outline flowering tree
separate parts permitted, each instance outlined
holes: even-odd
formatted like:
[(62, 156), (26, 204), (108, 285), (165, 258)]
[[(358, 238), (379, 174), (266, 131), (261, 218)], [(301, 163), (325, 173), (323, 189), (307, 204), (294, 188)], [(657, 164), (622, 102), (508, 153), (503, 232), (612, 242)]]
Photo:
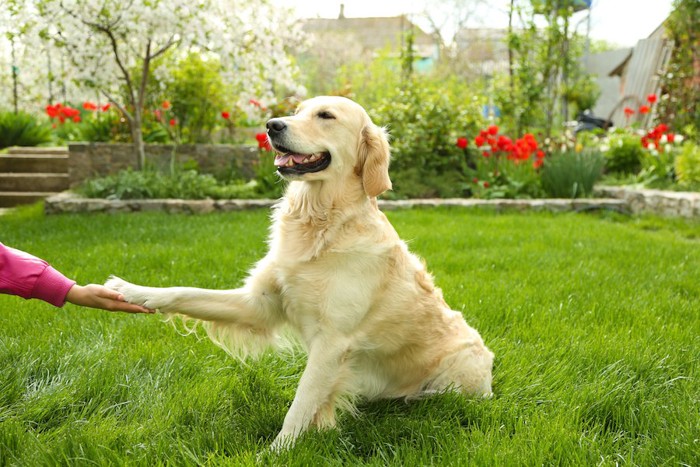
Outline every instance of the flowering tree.
[(158, 59), (165, 54), (192, 51), (215, 54), (223, 66), (225, 80), (232, 89), (246, 89), (253, 95), (269, 99), (276, 89), (282, 87), (298, 93), (295, 81), (295, 68), (286, 53), (287, 48), (300, 42), (301, 34), (285, 10), (271, 5), (268, 0), (202, 0), (195, 2), (184, 0), (155, 1), (151, 0), (36, 0), (39, 12), (44, 22), (43, 32), (67, 52), (76, 71), (75, 79), (84, 85), (96, 89), (118, 108), (128, 121), (139, 163), (143, 167), (145, 154), (142, 131), (143, 113), (148, 90), (147, 83)]
[(71, 67), (64, 50), (46, 39), (45, 35), (40, 32), (44, 27), (34, 2), (29, 0), (0, 0), (0, 106), (32, 112), (58, 101), (79, 101), (88, 97), (95, 98), (95, 91), (87, 95), (70, 77)]

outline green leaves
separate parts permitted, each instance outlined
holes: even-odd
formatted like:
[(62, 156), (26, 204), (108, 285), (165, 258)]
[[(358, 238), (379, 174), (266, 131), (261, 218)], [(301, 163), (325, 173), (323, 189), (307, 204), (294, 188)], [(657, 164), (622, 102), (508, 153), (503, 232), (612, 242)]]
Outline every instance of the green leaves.
[(587, 151), (575, 152), (568, 152), (553, 154), (546, 158), (541, 174), (542, 187), (549, 197), (556, 198), (579, 198), (588, 197), (592, 194), (594, 185), (601, 177), (605, 161), (602, 155), (596, 151)]
[(129, 199), (207, 199), (251, 198), (255, 196), (257, 183), (244, 183), (225, 184), (220, 182), (211, 175), (198, 173), (194, 170), (177, 170), (172, 176), (150, 170), (138, 171), (126, 170), (111, 176), (86, 181), (79, 189), (80, 193), (87, 197), (128, 200)]
[(10, 112), (0, 112), (0, 149), (12, 146), (37, 146), (51, 142), (51, 130), (50, 126), (37, 120), (34, 116), (23, 112), (16, 113)]

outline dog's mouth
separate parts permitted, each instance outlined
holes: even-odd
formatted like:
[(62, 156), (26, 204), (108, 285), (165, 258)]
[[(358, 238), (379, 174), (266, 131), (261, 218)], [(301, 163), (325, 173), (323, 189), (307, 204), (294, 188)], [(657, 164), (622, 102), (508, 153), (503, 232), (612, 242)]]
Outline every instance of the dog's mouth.
[(325, 152), (310, 154), (298, 154), (286, 148), (276, 145), (275, 149), (277, 152), (274, 163), (279, 173), (283, 175), (301, 175), (307, 173), (317, 172), (326, 169), (329, 165), (331, 160), (331, 156), (329, 152)]

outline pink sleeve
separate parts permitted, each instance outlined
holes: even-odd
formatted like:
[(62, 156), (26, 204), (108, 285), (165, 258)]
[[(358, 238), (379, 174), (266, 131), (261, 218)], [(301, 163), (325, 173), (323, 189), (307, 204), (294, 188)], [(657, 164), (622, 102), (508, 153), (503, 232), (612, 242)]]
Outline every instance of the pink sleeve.
[(63, 306), (68, 291), (76, 282), (69, 279), (52, 267), (45, 261), (22, 251), (7, 247), (0, 243), (0, 292), (19, 296), (26, 299), (35, 298), (43, 300), (58, 307)]

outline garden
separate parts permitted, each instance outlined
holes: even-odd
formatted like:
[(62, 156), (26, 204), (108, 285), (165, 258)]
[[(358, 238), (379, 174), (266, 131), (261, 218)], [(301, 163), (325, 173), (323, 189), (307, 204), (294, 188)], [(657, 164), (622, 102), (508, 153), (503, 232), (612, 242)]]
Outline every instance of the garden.
[[(340, 94), (362, 103), (376, 123), (387, 128), (391, 136), (393, 191), (384, 196), (397, 199), (438, 197), (513, 198), (575, 198), (595, 196), (593, 187), (597, 184), (696, 192), (700, 186), (700, 140), (696, 88), (692, 76), (697, 33), (687, 19), (698, 13), (694, 2), (679, 1), (666, 26), (676, 45), (666, 72), (648, 94), (624, 102), (625, 121), (614, 127), (578, 132), (569, 124), (594, 103), (600, 94), (591, 76), (581, 67), (586, 42), (568, 28), (574, 11), (563, 7), (548, 19), (547, 28), (537, 28), (537, 2), (522, 1), (510, 11), (524, 25), (522, 30), (508, 30), (509, 63), (504, 72), (478, 76), (454, 71), (456, 59), (445, 45), (441, 59), (430, 72), (416, 72), (412, 30), (408, 30), (398, 59), (394, 50), (379, 50), (372, 59), (360, 58), (340, 65), (333, 75), (317, 80), (323, 60), (305, 50), (300, 27), (295, 22), (273, 32), (269, 23), (259, 22), (251, 33), (261, 44), (254, 54), (241, 51), (243, 37), (217, 44), (217, 53), (203, 52), (191, 30), (191, 41), (176, 42), (168, 39), (195, 19), (208, 37), (223, 33), (208, 13), (197, 9), (153, 38), (148, 31), (131, 30), (126, 17), (113, 24), (86, 5), (80, 16), (62, 7), (60, 1), (38, 1), (32, 31), (41, 33), (46, 54), (59, 56), (63, 65), (60, 77), (56, 71), (29, 77), (13, 72), (8, 100), (15, 108), (0, 109), (0, 150), (9, 146), (64, 145), (76, 142), (132, 143), (138, 160), (130, 170), (86, 180), (76, 190), (86, 197), (133, 198), (277, 198), (285, 188), (275, 175), (263, 125), (271, 117), (290, 114), (303, 95)], [(234, 170), (215, 174), (202, 172), (195, 159), (176, 159), (178, 148), (194, 144), (241, 144), (259, 147), (256, 173), (246, 175)], [(156, 170), (147, 156), (151, 144), (170, 144), (174, 159), (167, 170)], [(8, 30), (15, 55), (30, 54), (28, 29)], [(70, 34), (40, 27), (47, 14), (78, 22)], [(136, 51), (148, 44), (141, 54), (128, 54), (111, 47), (110, 36), (134, 34), (125, 45)], [(106, 24), (91, 35), (90, 14)], [(162, 11), (145, 3), (146, 12), (157, 21)], [(9, 17), (21, 22), (28, 13), (18, 7)], [(272, 19), (286, 25), (289, 21), (278, 11)], [(228, 21), (245, 23), (245, 12)], [(71, 75), (67, 62), (82, 67)], [(36, 99), (41, 95), (50, 102), (42, 105)], [(483, 112), (485, 108), (497, 109), (497, 115)], [(559, 49), (562, 39), (568, 47)]]
[[(236, 361), (212, 344), (201, 330), (191, 335), (180, 323), (165, 323), (158, 316), (109, 314), (67, 304), (60, 311), (44, 303), (0, 295), (0, 465), (112, 464), (307, 465), (697, 465), (700, 460), (700, 418), (697, 350), (700, 346), (699, 219), (625, 214), (609, 208), (561, 213), (440, 207), (397, 210), (386, 213), (398, 232), (428, 264), (448, 303), (477, 328), (496, 355), (493, 400), (478, 401), (447, 394), (415, 401), (360, 402), (358, 415), (342, 414), (335, 429), (305, 434), (290, 451), (272, 455), (267, 448), (281, 426), (306, 361), (296, 348), (281, 355), (266, 354), (258, 361)], [(581, 64), (589, 48), (607, 50), (610, 44), (590, 44), (573, 28), (574, 2), (513, 0), (509, 12), (513, 25), (503, 36), (509, 59), (505, 68), (485, 74), (470, 68), (449, 43), (440, 43), (440, 58), (429, 71), (418, 70), (415, 30), (405, 30), (399, 51), (387, 48), (350, 59), (331, 48), (314, 48), (294, 15), (270, 2), (196, 2), (11, 0), (0, 14), (3, 50), (10, 51), (0, 73), (0, 158), (12, 147), (63, 147), (79, 144), (127, 145), (134, 156), (131, 168), (91, 176), (70, 188), (78, 197), (117, 200), (181, 199), (204, 200), (275, 199), (285, 191), (264, 129), (267, 119), (291, 114), (303, 97), (324, 94), (347, 96), (365, 107), (375, 123), (388, 129), (392, 148), (391, 177), (394, 189), (381, 196), (385, 202), (422, 199), (532, 200), (596, 198), (605, 186), (700, 193), (700, 124), (696, 77), (699, 5), (691, 0), (677, 0), (665, 27), (674, 44), (665, 73), (655, 78), (653, 89), (621, 104), (624, 121), (589, 131), (576, 131), (576, 116), (591, 108), (601, 92)], [(0, 242), (42, 257), (79, 284), (102, 283), (112, 274), (153, 286), (237, 287), (266, 249), (269, 209), (188, 215), (158, 212), (49, 215), (39, 202), (0, 214)], [(183, 150), (200, 145), (253, 148), (252, 172), (230, 163), (225, 170), (210, 171)], [(155, 163), (155, 146), (167, 152), (167, 164)]]

